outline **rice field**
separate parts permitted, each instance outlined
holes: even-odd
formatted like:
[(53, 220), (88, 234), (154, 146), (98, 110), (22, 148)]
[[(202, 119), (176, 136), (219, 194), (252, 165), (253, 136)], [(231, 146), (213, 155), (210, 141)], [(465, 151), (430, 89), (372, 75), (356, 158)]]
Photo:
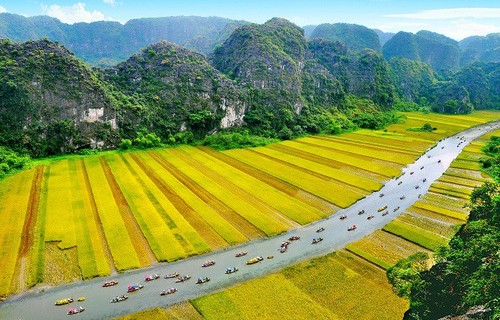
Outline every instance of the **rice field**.
[[(497, 118), (497, 113), (478, 112), (468, 117), (457, 117), (411, 113), (404, 114), (406, 122), (393, 125), (382, 131), (361, 130), (337, 136), (313, 136), (251, 149), (237, 149), (220, 152), (204, 147), (184, 147), (92, 156), (40, 161), (36, 167), (0, 181), (0, 220), (7, 221), (0, 228), (0, 297), (22, 291), (37, 283), (58, 283), (75, 279), (86, 279), (131, 269), (145, 267), (158, 262), (169, 262), (258, 238), (275, 235), (328, 216), (341, 208), (345, 208), (379, 188), (389, 179), (400, 174), (402, 167), (411, 162), (439, 139), (473, 125)], [(443, 207), (447, 200), (466, 201), (473, 187), (489, 179), (478, 171), (477, 160), (483, 140), (468, 146), (468, 153), (454, 162), (449, 173), (431, 188), (434, 198), (424, 198), (404, 219), (398, 220), (384, 232), (375, 236), (379, 244), (384, 239), (390, 242), (379, 252), (366, 241), (351, 245), (348, 250), (385, 269), (401, 255), (415, 250), (415, 244), (407, 243), (398, 247), (396, 239), (403, 237), (431, 249), (445, 242), (452, 226), (466, 218), (466, 214), (459, 206)], [(316, 308), (328, 308), (332, 319), (345, 317), (332, 311), (331, 306), (316, 305), (312, 299), (301, 312), (307, 313)], [(428, 122), (438, 129), (431, 133), (408, 131), (408, 127), (419, 127)], [(289, 282), (286, 286), (298, 294), (305, 291)], [(440, 217), (447, 220), (439, 226), (431, 223)], [(287, 277), (277, 276), (272, 280), (280, 284)], [(248, 305), (257, 306), (257, 302), (247, 301)], [(242, 300), (236, 293), (231, 299)], [(65, 265), (67, 273), (58, 272)], [(286, 309), (286, 300), (280, 301)]]

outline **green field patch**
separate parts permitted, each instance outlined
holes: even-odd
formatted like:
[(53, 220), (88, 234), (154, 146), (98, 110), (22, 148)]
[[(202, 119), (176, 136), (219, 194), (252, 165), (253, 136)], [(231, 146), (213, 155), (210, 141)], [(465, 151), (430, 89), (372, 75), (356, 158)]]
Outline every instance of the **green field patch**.
[(439, 178), (439, 182), (440, 181), (455, 185), (462, 186), (470, 188), (474, 188), (480, 186), (482, 183), (478, 181), (459, 177), (452, 176), (445, 173), (444, 175)]
[(449, 209), (449, 210), (466, 214), (468, 213), (468, 209), (464, 207), (468, 202), (468, 200), (452, 197), (441, 194), (430, 192), (428, 192), (417, 202), (420, 203), (432, 205), (438, 207)]
[(119, 156), (116, 155), (112, 156), (107, 156), (106, 160), (110, 167), (131, 209), (136, 220), (147, 240), (150, 247), (159, 261), (173, 261), (187, 256), (182, 246), (177, 240), (175, 236), (170, 230), (159, 213), (150, 201), (147, 200), (148, 198), (134, 174), (128, 168)]
[(134, 174), (146, 195), (148, 199), (154, 206), (161, 216), (163, 220), (175, 237), (183, 247), (184, 251), (189, 255), (203, 253), (209, 251), (210, 247), (187, 220), (183, 216), (154, 183), (133, 159), (128, 153), (120, 155), (128, 169)]
[(293, 315), (293, 319), (338, 319), (328, 310), (317, 303), (299, 288), (289, 281), (281, 274), (273, 274), (262, 278), (250, 281), (228, 289), (222, 292), (195, 299), (191, 302), (201, 315), (208, 320), (212, 319), (216, 320), (229, 319), (245, 319), (252, 320), (256, 318), (256, 313), (258, 313), (258, 319), (283, 319), (283, 315)]
[(481, 171), (462, 169), (449, 167), (446, 171), (447, 175), (459, 177), (478, 181), (483, 182), (490, 181), (493, 179)]
[(245, 192), (228, 180), (219, 176), (215, 173), (211, 174), (213, 171), (207, 168), (197, 168), (187, 163), (188, 160), (181, 159), (174, 151), (167, 150), (160, 153), (163, 159), (170, 163), (195, 183), (208, 192), (216, 197), (259, 229), (269, 236), (278, 234), (283, 232), (292, 226), (290, 220), (284, 218), (277, 212), (259, 200)]
[(430, 250), (435, 251), (441, 246), (446, 246), (449, 240), (445, 238), (428, 231), (406, 223), (398, 219), (396, 219), (384, 227), (383, 230), (394, 234), (419, 245)]
[(398, 220), (407, 224), (414, 226), (432, 233), (443, 237), (447, 239), (451, 239), (456, 232), (452, 225), (449, 224), (442, 220), (430, 218), (429, 216), (419, 214), (406, 211), (406, 212), (398, 217)]
[(144, 153), (137, 153), (138, 157), (133, 159), (137, 162), (142, 164), (141, 167), (151, 178), (155, 179), (157, 186), (161, 187), (162, 191), (190, 223), (213, 249), (222, 247), (228, 244), (237, 244), (248, 240), (247, 238), (230, 223), (223, 218), (219, 213), (215, 211), (182, 182), (175, 177), (161, 165), (150, 156)]
[(308, 175), (301, 171), (291, 167), (269, 159), (251, 150), (229, 150), (224, 153), (238, 160), (274, 176), (282, 180), (292, 184), (317, 196), (335, 204), (336, 205), (343, 208), (347, 207), (366, 195), (348, 189), (337, 184), (320, 179), (314, 176)]
[(468, 215), (466, 214), (467, 213), (454, 211), (444, 207), (432, 205), (433, 204), (424, 203), (420, 201), (417, 202), (413, 204), (413, 208), (414, 207), (437, 213), (441, 215), (447, 216), (452, 218), (457, 219), (464, 221), (466, 220)]
[(198, 149), (214, 158), (215, 158), (244, 173), (290, 196), (304, 203), (321, 211), (325, 217), (334, 212), (338, 211), (340, 208), (326, 201), (291, 184), (279, 179), (277, 179), (273, 176), (244, 163), (225, 154), (206, 147), (198, 147)]
[(31, 187), (31, 183), (34, 174), (34, 170), (27, 170), (6, 178), (0, 184), (0, 219), (1, 223), (0, 228), (0, 298), (11, 293), (11, 283), (17, 280), (12, 278), (16, 271), (16, 263), (20, 245), (21, 245), (21, 239)]
[(326, 216), (323, 212), (304, 203), (295, 198), (288, 195), (237, 169), (217, 159), (212, 157), (196, 148), (189, 147), (185, 147), (180, 149), (194, 159), (223, 177), (237, 183), (237, 185), (248, 193), (263, 201), (288, 217), (301, 224), (306, 224)]
[(448, 192), (458, 193), (462, 194), (466, 196), (470, 196), (473, 190), (473, 188), (471, 187), (467, 187), (451, 183), (445, 182), (440, 179), (439, 179), (430, 186), (435, 189), (440, 189), (445, 191)]
[(99, 160), (97, 157), (85, 158), (85, 165), (92, 190), (92, 194), (95, 201), (104, 232), (113, 258), (116, 269), (120, 271), (129, 269), (138, 268), (141, 266), (138, 256), (132, 243), (118, 207), (115, 201), (109, 201), (113, 199), (113, 194), (108, 184)]
[(254, 150), (260, 153), (268, 156), (282, 163), (290, 164), (297, 168), (302, 168), (307, 170), (304, 172), (314, 172), (326, 178), (326, 180), (334, 179), (336, 183), (342, 184), (344, 183), (356, 188), (357, 188), (372, 192), (378, 190), (382, 187), (382, 184), (367, 178), (324, 165), (290, 154), (272, 149), (268, 147), (254, 148)]
[(393, 234), (380, 230), (378, 230), (373, 233), (356, 242), (350, 244), (346, 246), (346, 249), (383, 268), (387, 269), (392, 266), (398, 261), (410, 255), (420, 251), (428, 251), (422, 247)]
[(471, 170), (479, 171), (481, 168), (479, 163), (475, 161), (469, 161), (457, 159), (456, 159), (451, 163), (451, 167), (456, 168)]

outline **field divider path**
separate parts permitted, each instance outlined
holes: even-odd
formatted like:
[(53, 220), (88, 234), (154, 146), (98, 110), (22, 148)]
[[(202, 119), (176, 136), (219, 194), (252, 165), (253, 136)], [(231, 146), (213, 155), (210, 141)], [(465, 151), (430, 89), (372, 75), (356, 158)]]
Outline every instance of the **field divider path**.
[(155, 262), (157, 262), (155, 256), (150, 247), (145, 236), (141, 231), (140, 227), (133, 214), (117, 182), (114, 177), (109, 165), (103, 157), (99, 157), (99, 160), (103, 169), (107, 181), (111, 188), (112, 193), (126, 227), (127, 231), (131, 237), (133, 246), (137, 253), (137, 255), (142, 266), (148, 266)]
[(117, 273), (116, 269), (113, 263), (113, 259), (109, 244), (106, 238), (101, 219), (99, 214), (98, 209), (95, 198), (94, 198), (92, 189), (88, 175), (87, 169), (84, 160), (82, 159), (79, 164), (80, 166), (84, 181), (85, 192), (89, 201), (90, 206), (96, 227), (97, 233), (97, 240), (102, 246), (106, 257), (106, 261), (110, 274), (113, 275)]
[[(27, 319), (52, 320), (67, 319), (66, 310), (52, 306), (55, 300), (66, 297), (86, 296), (87, 300), (81, 303), (87, 310), (77, 316), (81, 320), (114, 317), (134, 311), (139, 311), (159, 306), (163, 307), (205, 295), (247, 280), (252, 279), (274, 272), (292, 264), (330, 253), (360, 239), (382, 228), (401, 214), (418, 200), (420, 194), (425, 194), (431, 183), (438, 179), (468, 142), (493, 129), (500, 128), (500, 121), (469, 129), (458, 133), (467, 140), (461, 148), (456, 148), (455, 136), (444, 139), (418, 159), (403, 169), (403, 174), (397, 179), (392, 179), (378, 192), (371, 194), (350, 207), (340, 211), (328, 218), (267, 239), (262, 239), (226, 249), (168, 264), (158, 264), (148, 269), (148, 273), (157, 273), (162, 275), (176, 271), (191, 275), (210, 277), (211, 281), (199, 286), (192, 280), (178, 286), (178, 292), (167, 299), (159, 296), (158, 292), (173, 285), (173, 281), (163, 279), (146, 284), (142, 290), (122, 304), (109, 304), (109, 298), (119, 294), (123, 294), (125, 289), (122, 283), (136, 283), (143, 280), (144, 270), (136, 270), (111, 278), (101, 278), (79, 283), (46, 289), (43, 293), (34, 292), (12, 297), (0, 305), (0, 319)], [(357, 263), (358, 257), (341, 250), (335, 253), (338, 262), (353, 270), (350, 274), (365, 282), (366, 277), (357, 277), (361, 274), (372, 276), (370, 288), (371, 293), (379, 284), (388, 286), (385, 274), (371, 264)], [(248, 251), (249, 257), (274, 255), (274, 259), (266, 259), (256, 264), (248, 266), (245, 258), (235, 258), (235, 253), (243, 250)], [(301, 236), (300, 240), (292, 243), (286, 253), (276, 253), (281, 243), (293, 235)], [(101, 288), (103, 281), (113, 278), (121, 282), (119, 286), (105, 289)], [(312, 245), (310, 241), (319, 235), (316, 230), (321, 227), (326, 228), (321, 234), (322, 242)], [(239, 272), (228, 276), (225, 272), (228, 265), (239, 267)], [(217, 263), (209, 268), (202, 268), (201, 264), (205, 261), (214, 259)], [(365, 215), (358, 215), (359, 209), (364, 209), (366, 213), (375, 215), (374, 219), (367, 220)], [(388, 205), (389, 214), (383, 216), (378, 212), (378, 208)], [(338, 300), (319, 296), (326, 303), (338, 303)], [(374, 295), (382, 305), (387, 297), (378, 295), (376, 291)], [(357, 229), (351, 232), (346, 229), (353, 224), (357, 224)], [(340, 220), (338, 216), (346, 214), (347, 220)], [(350, 280), (342, 284), (348, 286), (353, 285)], [(324, 279), (330, 283), (335, 283), (335, 279)], [(306, 287), (308, 279), (304, 279), (305, 283), (300, 288)], [(313, 287), (311, 293), (319, 293)], [(400, 199), (401, 194), (407, 195), (404, 199)], [(420, 185), (419, 190), (415, 189), (414, 185)], [(312, 272), (319, 272), (315, 268), (311, 268)], [(412, 175), (406, 173), (414, 170)], [(382, 191), (386, 196), (380, 197)]]
[(26, 290), (29, 276), (28, 264), (29, 254), (34, 241), (34, 229), (36, 224), (42, 184), (44, 175), (45, 166), (36, 166), (32, 181), (30, 193), (25, 215), (23, 229), (22, 228), (21, 240), (15, 266), (15, 272), (12, 278), (11, 289), (13, 292)]

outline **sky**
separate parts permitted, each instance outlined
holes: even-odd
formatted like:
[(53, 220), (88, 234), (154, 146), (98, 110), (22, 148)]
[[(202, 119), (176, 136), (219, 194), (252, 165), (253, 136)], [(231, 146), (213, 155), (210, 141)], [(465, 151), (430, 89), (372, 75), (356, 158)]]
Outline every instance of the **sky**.
[(454, 39), (459, 40), (472, 35), (485, 35), (489, 33), (500, 32), (500, 1), (496, 0), (351, 0), (344, 1), (336, 0), (150, 0), (0, 0), (0, 13), (5, 12), (27, 16), (48, 15), (67, 23), (102, 21), (117, 21), (123, 24), (133, 18), (177, 16), (215, 16), (260, 23), (264, 22), (274, 17), (286, 18), (300, 26), (342, 22), (359, 24), (389, 32), (428, 30), (444, 34)]

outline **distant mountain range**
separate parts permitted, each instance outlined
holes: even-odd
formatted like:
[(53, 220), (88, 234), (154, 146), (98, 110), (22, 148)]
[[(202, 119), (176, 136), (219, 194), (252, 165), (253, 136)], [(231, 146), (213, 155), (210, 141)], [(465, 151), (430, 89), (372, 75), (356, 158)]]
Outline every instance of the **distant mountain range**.
[[(91, 147), (114, 148), (124, 139), (136, 140), (153, 133), (165, 143), (187, 143), (219, 130), (240, 127), (260, 136), (288, 139), (308, 133), (328, 132), (333, 133), (355, 127), (378, 128), (387, 120), (385, 111), (425, 109), (448, 113), (467, 113), (474, 109), (500, 109), (500, 71), (498, 59), (498, 34), (468, 38), (459, 43), (442, 35), (426, 31), (415, 34), (400, 32), (392, 36), (362, 26), (346, 24), (326, 24), (303, 29), (285, 19), (273, 18), (262, 25), (219, 18), (179, 17), (133, 20), (124, 25), (113, 22), (83, 23), (68, 25), (47, 17), (25, 17), (0, 13), (0, 36), (9, 38), (0, 41), (0, 144), (38, 156), (68, 153)], [(90, 68), (89, 64), (107, 66), (103, 68)], [(380, 42), (381, 37), (388, 41), (382, 46)]]

